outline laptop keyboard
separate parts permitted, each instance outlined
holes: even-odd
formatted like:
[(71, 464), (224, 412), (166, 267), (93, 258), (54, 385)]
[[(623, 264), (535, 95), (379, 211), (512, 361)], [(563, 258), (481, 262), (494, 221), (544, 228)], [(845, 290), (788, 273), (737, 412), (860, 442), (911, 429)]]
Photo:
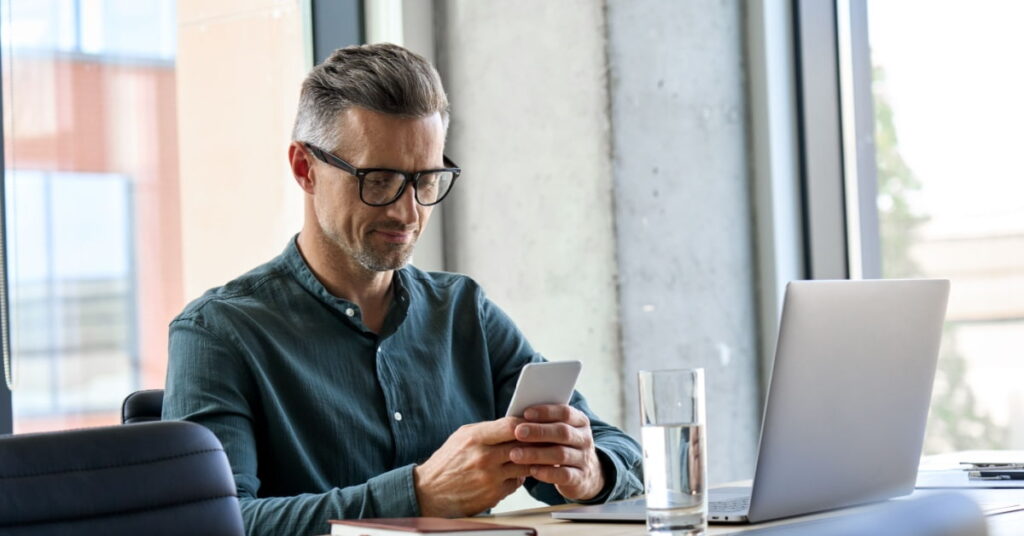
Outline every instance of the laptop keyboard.
[(750, 502), (750, 496), (738, 497), (726, 499), (709, 501), (709, 510), (716, 513), (722, 513), (745, 512), (748, 510)]

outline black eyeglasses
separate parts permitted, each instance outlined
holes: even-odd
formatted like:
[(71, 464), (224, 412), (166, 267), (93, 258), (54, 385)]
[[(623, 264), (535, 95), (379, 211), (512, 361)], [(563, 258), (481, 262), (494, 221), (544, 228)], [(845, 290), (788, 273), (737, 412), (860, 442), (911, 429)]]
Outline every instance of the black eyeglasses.
[(318, 159), (327, 164), (342, 170), (356, 177), (359, 182), (359, 192), (361, 201), (368, 205), (377, 207), (389, 205), (400, 198), (409, 184), (413, 184), (415, 200), (421, 205), (430, 206), (440, 203), (450, 192), (455, 181), (461, 173), (461, 169), (445, 155), (444, 160), (446, 168), (407, 172), (383, 168), (357, 168), (335, 155), (309, 143), (304, 143), (305, 147)]

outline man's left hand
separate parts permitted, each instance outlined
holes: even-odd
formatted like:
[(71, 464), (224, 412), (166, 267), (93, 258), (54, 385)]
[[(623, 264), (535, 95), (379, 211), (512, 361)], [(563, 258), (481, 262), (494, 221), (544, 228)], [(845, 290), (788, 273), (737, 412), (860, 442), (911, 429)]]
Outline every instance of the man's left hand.
[(525, 444), (510, 451), (510, 460), (516, 464), (530, 465), (530, 476), (540, 481), (554, 484), (561, 495), (569, 500), (586, 500), (595, 497), (603, 488), (605, 483), (600, 461), (596, 452), (589, 419), (582, 411), (567, 405), (538, 405), (527, 409), (524, 415), (526, 422), (517, 425), (514, 432), (517, 440)]

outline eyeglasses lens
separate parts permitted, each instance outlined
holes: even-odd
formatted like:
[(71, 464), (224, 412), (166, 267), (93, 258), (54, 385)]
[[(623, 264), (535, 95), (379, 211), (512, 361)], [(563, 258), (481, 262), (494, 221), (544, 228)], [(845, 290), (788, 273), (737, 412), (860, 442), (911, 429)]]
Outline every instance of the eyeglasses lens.
[[(374, 171), (368, 173), (363, 177), (361, 194), (364, 202), (376, 205), (388, 204), (396, 198), (406, 179), (402, 174), (384, 171)], [(427, 205), (435, 203), (446, 195), (454, 180), (454, 174), (450, 172), (421, 173), (416, 183), (416, 199), (420, 204)]]
[(420, 175), (416, 186), (416, 194), (418, 202), (425, 205), (429, 205), (435, 203), (446, 195), (451, 187), (454, 179), (454, 174), (450, 172), (435, 172)]

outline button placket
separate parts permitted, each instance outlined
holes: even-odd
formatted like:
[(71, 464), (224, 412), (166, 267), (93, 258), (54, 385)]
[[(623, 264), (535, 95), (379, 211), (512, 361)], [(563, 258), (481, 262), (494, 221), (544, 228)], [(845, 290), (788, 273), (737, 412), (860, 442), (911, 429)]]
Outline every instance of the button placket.
[[(386, 405), (392, 412), (393, 425), (392, 429), (394, 434), (396, 449), (401, 449), (401, 441), (398, 436), (398, 429), (394, 427), (403, 420), (403, 416), (401, 412), (396, 409), (397, 402), (402, 399), (399, 393), (391, 391), (388, 386), (395, 385), (394, 370), (390, 364), (384, 361), (386, 354), (382, 344), (379, 342), (375, 352), (377, 360), (380, 381), (385, 395)], [(388, 377), (392, 380), (388, 382)]]
[[(394, 411), (392, 415), (395, 422), (401, 422), (403, 419), (403, 414), (399, 411)], [(382, 346), (380, 344), (377, 348), (377, 355), (379, 359), (383, 358), (385, 355), (385, 353)], [(390, 371), (392, 370), (389, 366), (388, 369)]]

